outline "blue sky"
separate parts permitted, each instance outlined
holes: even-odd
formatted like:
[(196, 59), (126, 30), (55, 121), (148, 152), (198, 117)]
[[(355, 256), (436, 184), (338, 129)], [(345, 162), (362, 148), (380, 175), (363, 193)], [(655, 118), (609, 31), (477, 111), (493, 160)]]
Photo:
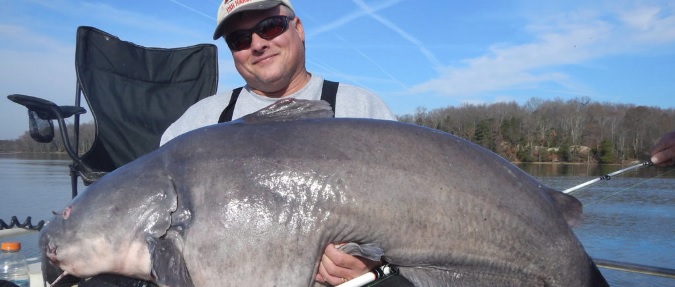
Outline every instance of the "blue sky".
[[(428, 109), (452, 106), (513, 101), (522, 104), (533, 97), (546, 99), (588, 97), (593, 101), (675, 108), (675, 1), (610, 0), (582, 1), (537, 1), (359, 0), (324, 1), (320, 0), (291, 0), (297, 14), (303, 21), (307, 37), (307, 65), (309, 70), (326, 78), (365, 87), (379, 94), (395, 114), (413, 113), (419, 106)], [(149, 0), (129, 1), (107, 0), (0, 0), (0, 95), (19, 93), (42, 97), (62, 105), (73, 104), (75, 89), (74, 56), (76, 27), (83, 25), (93, 26), (139, 45), (157, 47), (176, 47), (204, 43), (217, 43), (219, 50), (220, 81), (219, 92), (225, 92), (244, 83), (234, 69), (230, 54), (223, 42), (211, 40), (219, 0)], [(0, 127), (0, 139), (15, 139), (27, 130), (26, 109), (7, 100), (0, 100), (0, 111), (4, 119)]]

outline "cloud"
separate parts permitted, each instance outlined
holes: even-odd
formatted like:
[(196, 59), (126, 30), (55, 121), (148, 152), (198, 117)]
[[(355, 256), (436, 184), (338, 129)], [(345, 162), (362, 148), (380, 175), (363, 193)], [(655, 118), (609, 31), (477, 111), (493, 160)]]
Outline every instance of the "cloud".
[(636, 38), (641, 43), (666, 43), (675, 41), (675, 15), (673, 10), (666, 7), (649, 6), (646, 6), (626, 11), (620, 11), (618, 17), (625, 26), (627, 30), (631, 31)]
[(535, 42), (511, 46), (494, 45), (489, 52), (482, 56), (465, 60), (462, 67), (449, 66), (442, 69), (436, 78), (412, 88), (414, 93), (431, 91), (443, 95), (463, 95), (516, 87), (524, 85), (550, 81), (563, 82), (567, 79), (566, 75), (556, 72), (548, 71), (547, 67), (562, 65), (575, 64), (593, 57), (595, 53), (592, 46), (599, 41), (595, 36), (601, 34), (605, 28), (592, 28), (588, 29), (575, 29), (561, 33), (548, 33), (540, 35)]
[[(0, 89), (0, 93), (34, 93), (40, 97), (63, 99), (67, 97), (59, 91), (74, 91), (75, 80), (74, 71), (74, 44), (66, 43), (33, 31), (22, 26), (6, 25), (0, 25), (0, 37), (6, 41), (0, 46), (0, 57), (3, 61), (3, 65), (0, 65), (0, 75), (5, 83), (11, 83), (11, 85), (3, 85)], [(67, 96), (69, 103), (74, 93), (69, 92)]]
[[(176, 21), (142, 13), (137, 9), (122, 9), (98, 2), (52, 0), (54, 1), (28, 1), (16, 7), (7, 8), (14, 12), (11, 17), (4, 17), (0, 23), (0, 58), (3, 62), (0, 66), (0, 76), (3, 80), (0, 86), (0, 94), (6, 95), (18, 93), (44, 98), (60, 105), (72, 104), (74, 100), (76, 79), (74, 66), (75, 40), (75, 30), (78, 25), (87, 24), (112, 32), (123, 40), (135, 42), (150, 47), (175, 47), (191, 45), (204, 39), (210, 39), (211, 25), (206, 29), (195, 29)], [(5, 125), (0, 128), (0, 134), (3, 138), (12, 139), (22, 134), (26, 129), (24, 122), (26, 109), (6, 100), (6, 104), (0, 105), (0, 112), (9, 118), (20, 119), (20, 124)], [(186, 7), (178, 5), (178, 10), (184, 11)], [(82, 120), (90, 120), (90, 112)], [(223, 69), (221, 75), (227, 75), (227, 69)], [(196, 18), (203, 19), (205, 15), (197, 15)], [(187, 16), (183, 21), (192, 21)], [(230, 63), (224, 59), (220, 63)]]
[[(369, 15), (369, 16), (396, 33), (404, 39), (409, 42), (416, 46), (419, 50), (435, 68), (439, 68), (442, 66), (441, 63), (435, 55), (427, 48), (425, 44), (411, 34), (406, 32), (397, 25), (385, 18), (377, 14), (375, 9), (371, 8), (367, 4), (360, 0), (353, 0), (353, 2)], [(398, 2), (400, 1), (395, 1), (391, 4)]]
[[(307, 33), (307, 36), (310, 37), (314, 36), (331, 31), (348, 24), (357, 19), (366, 16), (371, 15), (376, 12), (383, 9), (390, 7), (403, 0), (391, 0), (372, 7), (366, 6), (366, 9), (359, 9), (352, 12), (344, 16), (326, 24), (322, 25), (317, 28), (312, 30)], [(355, 4), (359, 5), (359, 2), (354, 1)]]
[(72, 53), (72, 49), (74, 46), (65, 44), (51, 37), (48, 37), (24, 26), (8, 24), (0, 24), (0, 36), (3, 40), (3, 44), (0, 44), (0, 49), (6, 50), (27, 51), (36, 51), (62, 53)]
[[(49, 100), (61, 105), (73, 105), (75, 92), (74, 57), (71, 49), (66, 53), (58, 52), (52, 53), (36, 51), (16, 51), (0, 49), (0, 57), (3, 61), (3, 65), (0, 65), (0, 77), (4, 78), (1, 82), (10, 84), (0, 85), (0, 94), (4, 96), (12, 94), (24, 94)], [(27, 121), (26, 108), (3, 99), (4, 103), (0, 107), (0, 113), (11, 120), (12, 124), (5, 124), (0, 129), (0, 135), (5, 139), (15, 139), (28, 129)]]
[[(25, 25), (36, 30), (41, 30), (54, 24), (67, 25), (61, 28), (72, 29), (73, 36), (78, 25), (92, 25), (96, 27), (128, 41), (139, 42), (144, 46), (153, 47), (176, 47), (190, 45), (210, 38), (215, 19), (193, 8), (176, 1), (170, 1), (174, 4), (165, 4), (165, 8), (157, 9), (156, 13), (149, 14), (141, 8), (137, 8), (133, 5), (125, 5), (121, 3), (113, 5), (97, 1), (55, 0), (51, 1), (39, 1), (33, 2), (41, 13), (49, 16), (45, 19), (32, 17), (33, 20), (38, 19), (35, 23), (29, 23)], [(188, 11), (187, 17), (179, 17), (167, 18), (168, 13), (176, 13), (175, 10)], [(205, 21), (209, 23), (208, 29), (203, 29)], [(151, 4), (137, 4), (141, 5), (153, 5)]]
[(168, 0), (171, 2), (191, 12), (201, 16), (212, 21), (214, 23), (214, 27), (215, 27), (216, 19), (216, 14), (207, 14), (199, 10), (194, 8), (191, 6), (187, 5), (175, 0)]
[[(358, 18), (366, 16), (371, 18), (386, 27), (393, 32), (397, 34), (406, 41), (414, 45), (425, 58), (437, 69), (442, 69), (441, 61), (429, 50), (423, 42), (401, 28), (393, 22), (378, 14), (377, 12), (395, 5), (403, 0), (390, 0), (371, 6), (360, 0), (351, 0), (359, 9), (336, 20), (320, 27), (308, 33), (306, 37), (310, 37), (333, 30), (348, 24)], [(349, 45), (355, 52), (369, 62), (389, 79), (384, 82), (394, 84), (404, 89), (409, 88), (403, 81), (397, 78), (371, 57), (357, 47)], [(354, 76), (345, 75), (343, 77), (352, 81), (358, 83)], [(320, 65), (329, 70), (333, 70), (326, 67), (326, 65), (313, 60), (312, 64)], [(342, 37), (338, 35), (337, 38), (346, 43), (348, 42)], [(380, 79), (370, 79), (371, 82), (377, 81), (382, 82), (384, 81)]]
[(532, 36), (530, 42), (509, 45), (495, 44), (481, 56), (462, 61), (460, 65), (448, 66), (440, 69), (437, 77), (412, 87), (410, 93), (431, 93), (448, 96), (466, 96), (484, 92), (497, 91), (547, 83), (553, 83), (566, 88), (571, 93), (577, 93), (573, 79), (562, 71), (561, 67), (576, 65), (583, 65), (593, 60), (621, 54), (637, 53), (661, 43), (671, 43), (675, 41), (675, 21), (671, 9), (647, 6), (636, 9), (635, 7), (610, 14), (590, 10), (586, 10), (555, 14), (550, 17), (539, 17), (537, 21), (523, 28)]

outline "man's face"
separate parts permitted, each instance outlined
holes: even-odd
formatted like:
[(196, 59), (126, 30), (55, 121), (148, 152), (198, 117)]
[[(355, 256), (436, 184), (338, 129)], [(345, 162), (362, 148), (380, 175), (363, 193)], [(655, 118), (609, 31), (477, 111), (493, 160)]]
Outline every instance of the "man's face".
[[(288, 22), (288, 29), (278, 36), (271, 39), (264, 39), (253, 32), (250, 48), (237, 51), (232, 50), (235, 67), (250, 87), (265, 94), (276, 94), (288, 88), (292, 81), (302, 74), (306, 73), (304, 66), (305, 65), (304, 32), (300, 19), (296, 18)], [(251, 29), (267, 17), (289, 14), (279, 6), (273, 9), (258, 11), (247, 11), (233, 17), (228, 24), (225, 35), (241, 29)]]

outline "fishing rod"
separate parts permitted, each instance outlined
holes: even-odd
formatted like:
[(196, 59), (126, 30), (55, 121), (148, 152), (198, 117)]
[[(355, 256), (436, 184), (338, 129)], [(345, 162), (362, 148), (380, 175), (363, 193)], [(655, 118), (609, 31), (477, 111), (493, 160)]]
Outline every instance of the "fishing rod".
[(342, 284), (335, 286), (338, 287), (357, 287), (366, 286), (366, 284), (371, 283), (377, 280), (386, 276), (398, 274), (398, 269), (394, 266), (387, 264), (382, 266), (375, 268), (369, 272), (360, 276), (350, 280)]
[[(594, 258), (592, 259), (599, 268), (611, 269), (621, 271), (668, 278), (675, 279), (675, 269), (624, 262)], [(372, 271), (355, 278), (335, 287), (361, 287), (373, 282), (378, 279), (382, 278), (385, 276), (396, 274), (399, 272), (395, 266), (388, 265), (384, 265), (374, 269)]]
[(609, 260), (594, 258), (592, 259), (598, 267), (603, 268), (635, 273), (647, 275), (663, 277), (668, 278), (675, 279), (675, 269), (651, 266), (639, 264), (631, 263)]
[(610, 180), (612, 176), (613, 176), (632, 170), (642, 167), (647, 166), (651, 166), (654, 164), (649, 160), (644, 162), (616, 171), (602, 176), (578, 185), (567, 189), (561, 192), (565, 193), (569, 193), (599, 181), (604, 180)]

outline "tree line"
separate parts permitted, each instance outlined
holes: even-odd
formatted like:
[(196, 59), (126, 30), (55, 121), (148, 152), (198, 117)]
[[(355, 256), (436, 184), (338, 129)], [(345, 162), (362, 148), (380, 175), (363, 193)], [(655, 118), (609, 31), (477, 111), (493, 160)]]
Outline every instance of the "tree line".
[(533, 98), (522, 105), (511, 102), (475, 105), (470, 104), (431, 110), (420, 108), (414, 113), (398, 117), (400, 121), (421, 125), (447, 132), (474, 142), (514, 162), (568, 162), (619, 163), (638, 160), (647, 160), (650, 148), (667, 132), (675, 129), (675, 109), (666, 109), (626, 104), (604, 103), (593, 102), (587, 96), (564, 101), (560, 99), (548, 100)]
[[(60, 134), (58, 124), (54, 122), (53, 131), (54, 136), (52, 141), (48, 143), (41, 143), (34, 140), (33, 139), (28, 131), (14, 140), (0, 140), (0, 153), (14, 153), (18, 152), (29, 153), (66, 153), (66, 150)], [(82, 154), (91, 148), (95, 135), (95, 125), (90, 122), (88, 123), (80, 123), (79, 136), (79, 154)], [(74, 141), (74, 129), (72, 124), (67, 124), (68, 133), (71, 143)]]
[[(414, 113), (398, 116), (399, 121), (421, 125), (450, 133), (478, 144), (514, 162), (568, 162), (619, 163), (646, 159), (650, 148), (664, 134), (675, 129), (675, 109), (666, 109), (626, 104), (604, 103), (592, 102), (587, 96), (564, 101), (560, 99), (548, 100), (533, 98), (522, 105), (512, 102), (488, 104), (468, 104), (431, 110), (419, 107)], [(58, 133), (58, 124), (55, 128), (54, 140), (50, 143), (39, 143), (31, 139), (28, 132), (16, 139), (0, 141), (0, 152), (64, 153), (65, 149)], [(95, 128), (93, 123), (81, 123), (79, 150), (80, 154), (91, 148), (95, 135)], [(72, 125), (69, 125), (69, 133), (72, 137)]]

